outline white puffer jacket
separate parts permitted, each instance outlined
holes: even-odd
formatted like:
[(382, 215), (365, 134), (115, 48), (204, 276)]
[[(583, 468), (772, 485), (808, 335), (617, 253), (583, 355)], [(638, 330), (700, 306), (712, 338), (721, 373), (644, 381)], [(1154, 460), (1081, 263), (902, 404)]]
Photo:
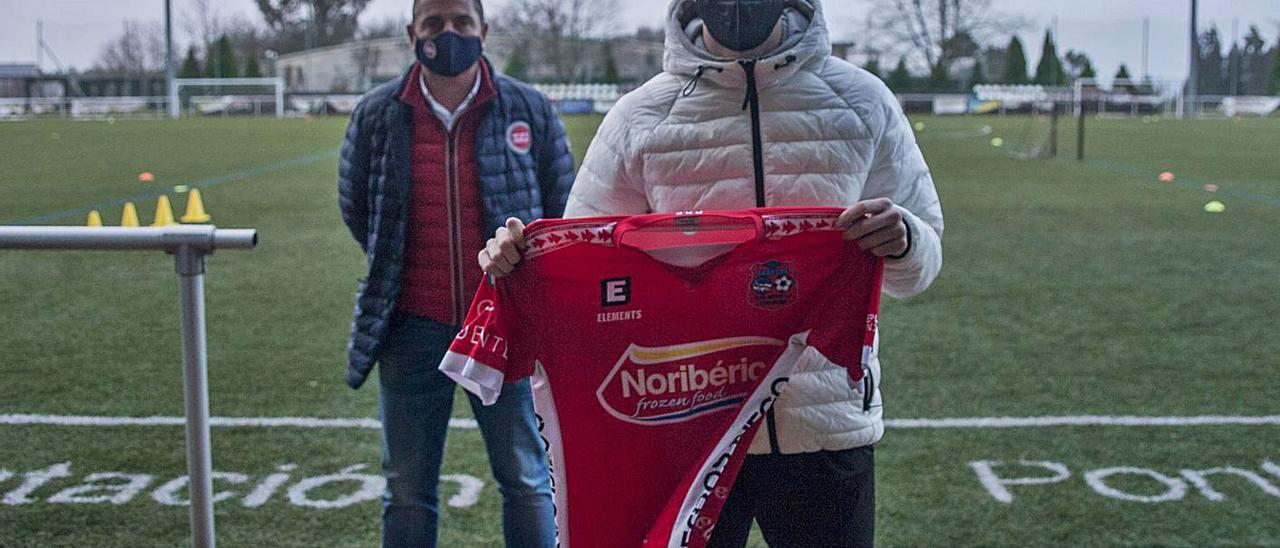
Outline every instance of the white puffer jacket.
[[(848, 206), (860, 200), (888, 197), (901, 209), (912, 233), (911, 250), (903, 260), (887, 260), (883, 291), (893, 297), (910, 297), (929, 287), (941, 269), (943, 218), (934, 184), (908, 122), (893, 94), (878, 78), (833, 56), (820, 0), (789, 0), (783, 46), (758, 62), (755, 69), (759, 93), (766, 204), (770, 206)], [(744, 105), (748, 84), (746, 67), (736, 61), (713, 58), (701, 44), (700, 23), (694, 16), (692, 0), (673, 0), (666, 28), (665, 72), (622, 99), (604, 120), (587, 154), (570, 197), (566, 217), (699, 210), (729, 210), (756, 206), (753, 121)], [(859, 392), (849, 387), (843, 370), (830, 363), (816, 371), (793, 375), (789, 387), (775, 405), (775, 428), (754, 438), (751, 453), (771, 452), (772, 437), (783, 454), (846, 449), (876, 443), (883, 433), (879, 361), (873, 350), (870, 365), (874, 388), (868, 411)]]

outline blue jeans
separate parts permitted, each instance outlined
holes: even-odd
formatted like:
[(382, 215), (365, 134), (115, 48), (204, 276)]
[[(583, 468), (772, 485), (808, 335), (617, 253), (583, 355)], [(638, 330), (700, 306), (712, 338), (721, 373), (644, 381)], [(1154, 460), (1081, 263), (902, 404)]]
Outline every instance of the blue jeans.
[[(383, 426), (383, 469), (387, 482), (383, 514), (383, 546), (388, 547), (436, 547), (439, 510), (439, 476), (456, 385), (437, 368), (458, 330), (430, 320), (397, 312), (390, 323), (388, 339), (379, 359), (380, 393), (380, 415)], [(503, 529), (506, 546), (550, 547), (555, 545), (554, 510), (545, 453), (537, 429), (528, 379), (505, 386), (496, 404), (485, 408), (476, 396), (468, 395), (486, 446), (491, 469), (503, 498)]]

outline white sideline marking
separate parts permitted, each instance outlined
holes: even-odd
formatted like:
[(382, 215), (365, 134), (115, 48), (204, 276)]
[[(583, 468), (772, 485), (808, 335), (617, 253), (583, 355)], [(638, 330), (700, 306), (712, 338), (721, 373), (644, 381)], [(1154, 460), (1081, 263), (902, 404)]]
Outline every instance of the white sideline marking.
[[(165, 417), (161, 416), (143, 417), (73, 416), (20, 414), (0, 414), (0, 425), (43, 425), (66, 426), (181, 426), (186, 424), (184, 417)], [(380, 420), (367, 418), (351, 419), (328, 419), (305, 417), (250, 417), (246, 418), (212, 417), (210, 421), (210, 427), (262, 427), (273, 428), (286, 427), (309, 428), (350, 428), (381, 429)], [(478, 427), (475, 419), (459, 418), (451, 418), (449, 423), (452, 428), (473, 429)]]
[[(889, 419), (885, 421), (886, 427), (892, 429), (966, 429), (1031, 428), (1070, 426), (1112, 426), (1135, 427), (1188, 426), (1241, 426), (1280, 425), (1280, 415), (1264, 416), (1191, 416), (1175, 417), (1137, 416), (1055, 416), (1033, 417), (989, 417), (930, 419)], [(184, 417), (129, 417), (17, 414), (0, 414), (0, 426), (42, 425), (69, 426), (181, 426), (186, 423)], [(306, 417), (214, 417), (209, 420), (212, 427), (245, 427), (348, 428), (381, 429), (380, 421), (371, 418), (329, 419)], [(450, 418), (450, 428), (474, 429), (478, 426), (474, 419), (462, 418)]]
[(944, 419), (889, 419), (885, 421), (887, 428), (902, 429), (943, 429), (966, 428), (988, 429), (997, 428), (1024, 428), (1070, 426), (1113, 426), (1138, 427), (1183, 426), (1280, 425), (1280, 414), (1269, 416), (1188, 416), (1178, 417), (1134, 416), (1065, 416), (1019, 417), (956, 418)]

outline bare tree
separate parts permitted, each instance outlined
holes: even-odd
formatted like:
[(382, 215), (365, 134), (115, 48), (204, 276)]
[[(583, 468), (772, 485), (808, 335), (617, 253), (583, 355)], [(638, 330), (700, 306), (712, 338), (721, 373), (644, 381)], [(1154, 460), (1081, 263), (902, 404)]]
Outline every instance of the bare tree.
[(295, 51), (307, 46), (316, 47), (340, 44), (350, 40), (356, 36), (359, 16), (372, 0), (254, 0), (269, 28), (277, 34), (277, 49), (283, 52)]
[(1005, 34), (1026, 26), (1025, 20), (993, 10), (993, 0), (863, 0), (871, 5), (870, 17), (878, 23), (874, 27), (867, 25), (873, 35), (865, 37), (872, 49), (907, 55), (931, 67), (946, 66), (954, 59), (974, 55), (981, 43), (989, 41), (997, 35)]
[(536, 46), (540, 55), (552, 69), (555, 77), (561, 80), (572, 80), (582, 78), (584, 67), (583, 61), (587, 51), (594, 48), (585, 47), (584, 42), (617, 34), (618, 28), (618, 0), (511, 0), (494, 20), (500, 28), (518, 37), (516, 47), (525, 50)]
[(92, 71), (126, 75), (140, 75), (157, 72), (164, 69), (165, 59), (165, 39), (163, 26), (157, 22), (147, 23), (135, 21), (125, 21), (120, 35), (104, 46), (93, 66)]

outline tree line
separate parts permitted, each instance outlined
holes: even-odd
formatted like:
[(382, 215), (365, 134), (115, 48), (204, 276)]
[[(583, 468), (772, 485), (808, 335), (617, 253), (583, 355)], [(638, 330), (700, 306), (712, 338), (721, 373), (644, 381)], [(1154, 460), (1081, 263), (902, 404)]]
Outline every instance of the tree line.
[[(1070, 49), (1061, 55), (1051, 31), (1044, 34), (1041, 58), (1032, 71), (1018, 31), (1029, 25), (1024, 18), (994, 9), (992, 0), (862, 0), (872, 6), (861, 46), (870, 58), (863, 68), (883, 78), (897, 92), (965, 92), (980, 84), (1034, 84), (1065, 87), (1078, 79), (1099, 77), (1087, 53)], [(179, 77), (255, 77), (264, 75), (264, 61), (271, 55), (345, 43), (360, 39), (401, 36), (407, 20), (388, 19), (360, 24), (359, 17), (372, 0), (254, 0), (264, 24), (217, 13), (210, 0), (192, 0), (193, 9), (181, 15), (183, 28), (193, 38), (181, 56)], [(536, 49), (540, 63), (554, 68), (550, 77), (566, 81), (581, 80), (586, 40), (607, 36), (616, 26), (617, 0), (512, 0), (492, 16), (496, 26), (524, 39), (505, 68), (509, 72), (529, 72), (530, 54)], [(1241, 42), (1224, 47), (1221, 34), (1215, 26), (1202, 33), (1196, 43), (1200, 94), (1280, 94), (1280, 40), (1270, 48), (1256, 26), (1252, 26)], [(126, 22), (123, 33), (104, 48), (92, 71), (132, 75), (164, 72), (164, 31), (162, 25)], [(614, 52), (606, 47), (604, 73), (617, 76)], [(1125, 64), (1113, 75), (1120, 80), (1138, 79)], [(1004, 48), (981, 45), (1001, 42), (1012, 34)], [(880, 63), (897, 57), (892, 67)]]
[[(1098, 78), (1097, 70), (1086, 52), (1070, 50), (1061, 55), (1053, 34), (1046, 29), (1043, 40), (1042, 55), (1032, 72), (1022, 41), (1016, 33), (1030, 25), (1023, 17), (997, 10), (992, 0), (863, 0), (871, 9), (859, 45), (869, 58), (863, 68), (880, 76), (897, 92), (965, 92), (980, 84), (1067, 86), (1079, 79)], [(1197, 49), (1200, 93), (1208, 95), (1280, 94), (1280, 39), (1269, 49), (1256, 26), (1252, 26), (1242, 42), (1224, 50), (1221, 36), (1215, 26), (1198, 36)], [(1115, 79), (1125, 81), (1145, 79), (1146, 75), (1135, 75), (1123, 63), (1114, 75)], [(980, 44), (997, 44), (1012, 35), (1004, 47), (984, 47)], [(889, 67), (881, 62), (896, 57), (896, 65)]]

